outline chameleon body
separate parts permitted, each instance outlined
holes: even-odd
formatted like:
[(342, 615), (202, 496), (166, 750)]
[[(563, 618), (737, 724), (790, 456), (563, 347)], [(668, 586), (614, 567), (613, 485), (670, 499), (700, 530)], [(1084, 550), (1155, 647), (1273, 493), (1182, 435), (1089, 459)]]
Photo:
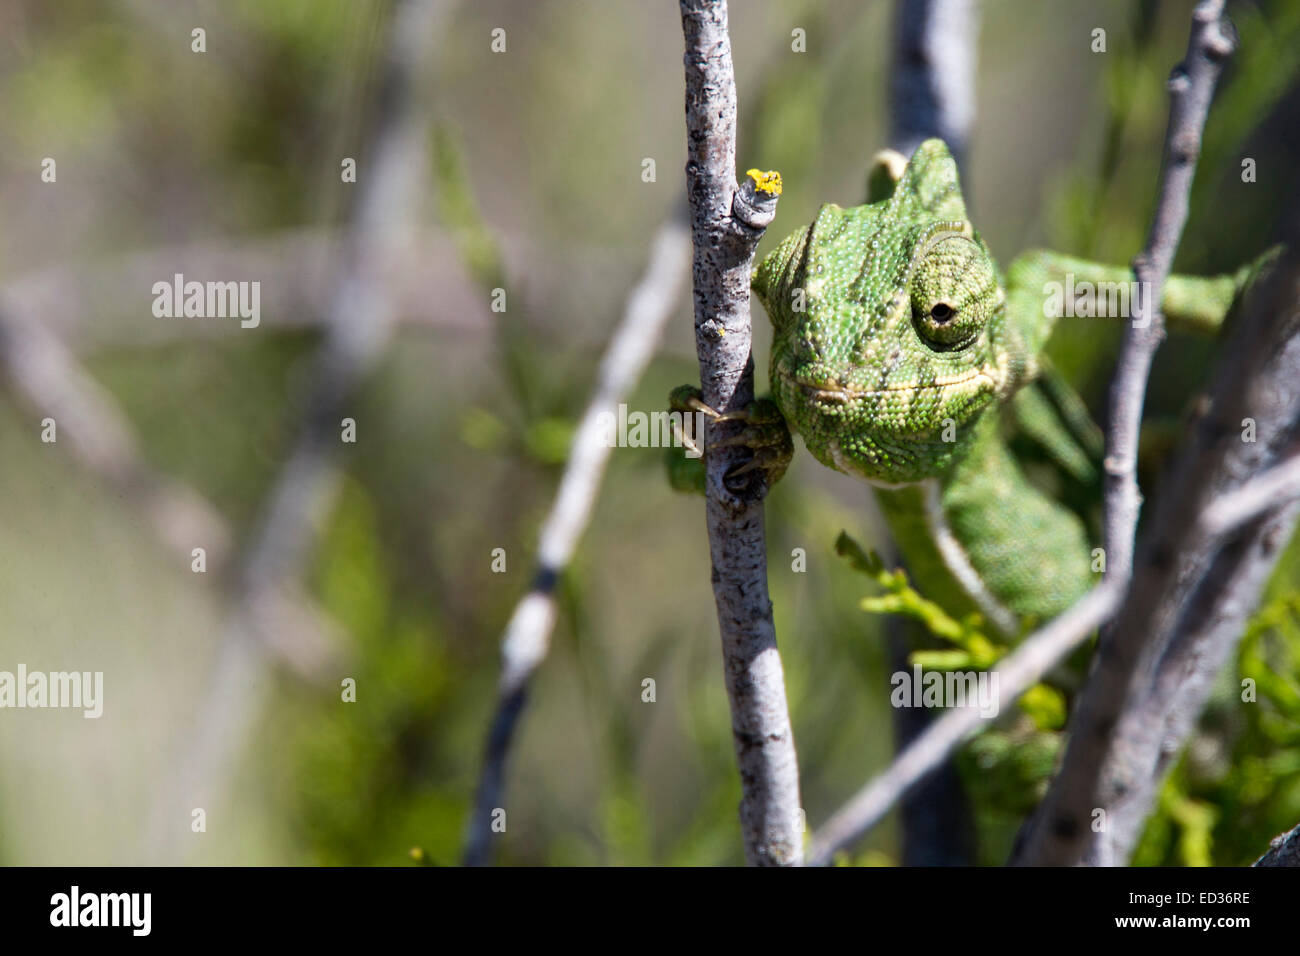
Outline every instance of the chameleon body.
[[(1006, 442), (1007, 419), (1040, 445), (1065, 474), (1095, 484), (1102, 440), (1080, 402), (1040, 358), (1056, 319), (1048, 290), (1052, 281), (1132, 284), (1131, 271), (1046, 252), (1027, 252), (1003, 274), (967, 215), (954, 161), (941, 140), (923, 142), (905, 165), (897, 154), (882, 154), (892, 193), (854, 209), (825, 204), (812, 224), (786, 238), (753, 271), (752, 286), (775, 326), (769, 373), (772, 397), (753, 427), (789, 429), (801, 435), (809, 451), (823, 464), (871, 483), (919, 590), (954, 613), (979, 611), (993, 627), (1014, 637), (1028, 618), (1046, 620), (1069, 606), (1094, 582), (1089, 535), (1079, 515), (1032, 484)], [(1250, 271), (1208, 279), (1174, 275), (1167, 284), (1161, 307), (1171, 323), (1212, 330), (1222, 322)], [(788, 462), (790, 443), (755, 436), (756, 464), (777, 480)]]

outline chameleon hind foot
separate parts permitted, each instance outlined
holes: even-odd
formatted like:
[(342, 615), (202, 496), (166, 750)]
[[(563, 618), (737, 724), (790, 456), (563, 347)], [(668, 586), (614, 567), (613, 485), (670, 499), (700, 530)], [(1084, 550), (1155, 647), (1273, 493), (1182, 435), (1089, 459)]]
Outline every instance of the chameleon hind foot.
[[(684, 385), (673, 390), (669, 398), (670, 410), (686, 415), (700, 413), (715, 422), (734, 422), (743, 426), (734, 434), (714, 441), (718, 447), (743, 447), (751, 453), (750, 459), (729, 471), (725, 480), (730, 491), (738, 491), (745, 475), (757, 471), (761, 474), (765, 486), (769, 488), (783, 476), (793, 456), (793, 443), (790, 431), (777, 405), (768, 398), (756, 399), (741, 410), (722, 413), (706, 404), (699, 387)], [(704, 492), (704, 470), (701, 436), (682, 434), (683, 444), (696, 455), (691, 459), (674, 450), (669, 462), (670, 483), (676, 490), (700, 493)]]

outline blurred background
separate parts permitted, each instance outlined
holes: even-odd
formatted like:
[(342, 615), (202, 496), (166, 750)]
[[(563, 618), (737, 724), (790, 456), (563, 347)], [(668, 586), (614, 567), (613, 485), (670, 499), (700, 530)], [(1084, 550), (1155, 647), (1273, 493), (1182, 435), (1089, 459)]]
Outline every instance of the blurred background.
[[(0, 669), (104, 671), (104, 716), (86, 721), (78, 710), (0, 711), (0, 863), (451, 864), (458, 860), (499, 672), (499, 636), (532, 575), (535, 545), (605, 344), (684, 185), (682, 41), (677, 4), (636, 0), (490, 0), (444, 4), (415, 31), (396, 28), (393, 3), (370, 0), (5, 0), (0, 6), (0, 337), (6, 371), (0, 396)], [(722, 675), (701, 501), (671, 494), (658, 449), (615, 449), (588, 532), (559, 587), (559, 618), (514, 745), (497, 861), (509, 864), (741, 864), (737, 779)], [(1057, 4), (1010, 0), (984, 5), (978, 44), (977, 114), (962, 176), (974, 220), (1003, 263), (1034, 245), (1125, 264), (1146, 238), (1167, 114), (1166, 76), (1185, 51), (1192, 0)], [(893, 753), (884, 622), (857, 609), (874, 587), (832, 551), (841, 528), (868, 546), (886, 545), (867, 487), (821, 467), (802, 451), (768, 500), (770, 579), (810, 826), (823, 820)], [(887, 143), (893, 2), (734, 0), (730, 20), (741, 113), (738, 166), (781, 170), (786, 189), (760, 255), (830, 202), (860, 203), (870, 157)], [(1260, 681), (1257, 704), (1239, 704), (1233, 672), (1167, 788), (1137, 862), (1183, 865), (1248, 863), (1300, 818), (1300, 556), (1290, 549), (1244, 642), (1239, 663)], [(1242, 39), (1211, 112), (1178, 271), (1225, 272), (1262, 253), (1300, 208), (1300, 4), (1278, 0), (1229, 7)], [(302, 597), (283, 649), (226, 671), (222, 648), (282, 472), (322, 407), (356, 419), (356, 443), (333, 443), (338, 468), (310, 521), (315, 537), (290, 563)], [(1158, 495), (1158, 464), (1213, 357), (1214, 343), (1173, 335), (1156, 359), (1142, 487)], [(319, 399), (312, 377), (356, 275), (386, 301), (390, 322), (338, 397)], [(261, 322), (154, 317), (152, 284), (180, 272), (188, 279), (261, 282)], [(1099, 415), (1119, 330), (1086, 320), (1061, 324), (1050, 354)], [(628, 407), (661, 410), (671, 387), (698, 379), (688, 293)], [(998, 778), (962, 755), (980, 815), (979, 860), (1001, 863), (1029, 792), (980, 794)], [(204, 755), (223, 702), (236, 711), (214, 786), (165, 810), (187, 762)], [(884, 866), (901, 861), (897, 821), (890, 819), (848, 858)], [(764, 383), (769, 327), (756, 306), (756, 362)], [(407, 96), (391, 84), (394, 62), (409, 68)], [(210, 699), (224, 672), (241, 694)], [(381, 254), (358, 250), (378, 221)], [(195, 541), (209, 552), (206, 572), (192, 570)], [(400, 211), (405, 226), (391, 229), (374, 208)], [(205, 809), (206, 832), (192, 832), (191, 807)], [(41, 441), (45, 417), (58, 421), (58, 441)], [(806, 573), (791, 570), (793, 548), (807, 551)], [(356, 680), (356, 702), (341, 701), (343, 679)], [(1242, 159), (1255, 159), (1256, 181), (1242, 182)], [(644, 678), (656, 680), (656, 702), (642, 702)]]

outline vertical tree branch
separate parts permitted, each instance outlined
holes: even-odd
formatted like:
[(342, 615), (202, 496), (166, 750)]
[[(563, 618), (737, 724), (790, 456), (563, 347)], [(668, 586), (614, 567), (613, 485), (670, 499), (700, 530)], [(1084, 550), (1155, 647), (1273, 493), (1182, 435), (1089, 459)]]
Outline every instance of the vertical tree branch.
[[(963, 172), (975, 109), (975, 80), (979, 15), (978, 0), (903, 0), (897, 5), (890, 95), (891, 147), (907, 158), (924, 139), (943, 138)], [(903, 795), (901, 808), (903, 865), (971, 865), (974, 857), (974, 825), (968, 800), (955, 764), (949, 760), (938, 766)], [(902, 752), (934, 723), (937, 715), (920, 708), (894, 708), (892, 715), (896, 751)], [(892, 616), (887, 621), (891, 669), (908, 671), (911, 623)], [(904, 564), (899, 555), (893, 563)]]
[(1223, 0), (1202, 0), (1194, 10), (1187, 56), (1169, 78), (1170, 116), (1165, 141), (1157, 205), (1144, 250), (1132, 262), (1139, 293), (1134, 299), (1133, 319), (1126, 327), (1110, 390), (1111, 411), (1107, 431), (1107, 453), (1104, 463), (1105, 547), (1107, 575), (1126, 580), (1132, 572), (1133, 550), (1141, 499), (1136, 478), (1137, 449), (1147, 381), (1154, 354), (1164, 336), (1164, 322), (1159, 305), (1188, 214), (1188, 203), (1206, 117), (1223, 64), (1235, 46), (1235, 33), (1222, 16)]
[[(727, 689), (731, 706), (733, 734), (743, 791), (740, 814), (747, 859), (751, 865), (797, 865), (803, 858), (797, 763), (767, 587), (762, 478), (756, 472), (728, 477), (748, 456), (743, 449), (718, 443), (735, 432), (735, 423), (723, 422), (706, 426), (706, 514)], [(749, 282), (754, 251), (775, 210), (776, 195), (755, 188), (753, 180), (738, 190), (735, 175), (736, 95), (725, 0), (680, 0), (685, 46), (686, 110), (688, 143), (687, 188), (692, 220), (695, 328), (704, 402), (721, 413), (743, 410), (753, 399)]]
[(504, 802), (505, 764), (531, 678), (547, 653), (556, 615), (554, 589), (589, 522), (612, 447), (604, 441), (602, 419), (617, 412), (618, 406), (640, 378), (657, 345), (686, 278), (690, 247), (683, 217), (675, 212), (654, 237), (650, 258), (643, 275), (629, 296), (623, 318), (613, 335), (600, 366), (597, 383), (577, 429), (556, 497), (539, 536), (537, 567), (531, 588), (515, 607), (502, 640), (502, 672), (474, 804), (469, 822), (463, 861), (467, 866), (484, 865), (491, 860), (492, 812)]
[[(1072, 764), (1068, 751), (1062, 771), (1076, 781), (1087, 771), (1095, 789), (1093, 807), (1105, 810), (1104, 827), (1081, 827), (1077, 861), (1094, 865), (1119, 865), (1130, 857), (1165, 777), (1190, 734), (1219, 674), (1237, 646), (1261, 592), (1296, 524), (1297, 504), (1281, 497), (1262, 513), (1240, 510), (1228, 517), (1242, 525), (1217, 536), (1207, 533), (1204, 515), (1252, 476), (1293, 453), (1300, 440), (1300, 258), (1293, 252), (1261, 288), (1254, 289), (1222, 347), (1222, 359), (1209, 392), (1211, 403), (1172, 468), (1140, 552), (1132, 585), (1112, 628), (1111, 640), (1124, 647), (1141, 647), (1139, 661), (1123, 690), (1112, 728), (1083, 724), (1084, 733), (1108, 730), (1100, 764)], [(1248, 418), (1256, 423), (1258, 441), (1242, 441), (1242, 421)], [(1054, 830), (1069, 830), (1068, 822), (1068, 809), (1053, 816)], [(1080, 803), (1072, 812), (1090, 810)]]
[[(1135, 532), (1141, 500), (1136, 480), (1136, 456), (1145, 390), (1152, 358), (1163, 336), (1163, 320), (1158, 307), (1187, 215), (1189, 196), (1204, 125), (1218, 76), (1235, 43), (1235, 33), (1222, 16), (1223, 0), (1203, 0), (1194, 10), (1187, 57), (1170, 77), (1170, 115), (1156, 209), (1145, 248), (1133, 262), (1140, 295), (1135, 297), (1134, 317), (1126, 332), (1112, 383), (1105, 469), (1105, 545), (1107, 583), (1127, 583), (1132, 573)], [(1082, 862), (1098, 809), (1107, 809), (1119, 794), (1100, 780), (1101, 769), (1123, 743), (1119, 737), (1120, 717), (1138, 682), (1157, 635), (1125, 627), (1132, 592), (1117, 626), (1103, 636), (1092, 671), (1070, 724), (1066, 755), (1044, 801), (1028, 826), (1016, 859), (1021, 863), (1057, 865)], [(1104, 852), (1089, 862), (1118, 862)], [(1167, 552), (1160, 559), (1167, 565), (1178, 552)], [(1137, 594), (1138, 601), (1149, 599), (1149, 594)]]
[(945, 140), (960, 168), (964, 168), (966, 150), (975, 112), (975, 73), (979, 12), (977, 0), (902, 0), (898, 7), (895, 28), (895, 52), (891, 77), (891, 146), (906, 157), (926, 138), (937, 137)]

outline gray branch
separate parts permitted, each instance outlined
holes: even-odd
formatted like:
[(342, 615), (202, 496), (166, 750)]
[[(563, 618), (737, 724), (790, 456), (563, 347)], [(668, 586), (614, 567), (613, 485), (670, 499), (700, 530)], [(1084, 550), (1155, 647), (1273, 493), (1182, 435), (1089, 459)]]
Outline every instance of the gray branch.
[[(767, 585), (762, 479), (753, 470), (743, 477), (732, 473), (745, 462), (747, 451), (718, 443), (736, 430), (733, 422), (717, 422), (706, 426), (706, 514), (727, 689), (731, 706), (733, 735), (742, 784), (740, 816), (747, 861), (753, 865), (797, 865), (803, 858), (797, 763)], [(685, 45), (686, 111), (688, 141), (687, 189), (691, 212), (696, 342), (705, 404), (723, 413), (743, 410), (753, 399), (749, 282), (754, 251), (775, 210), (775, 196), (755, 189), (752, 180), (738, 190), (735, 178), (736, 96), (725, 0), (680, 0)]]
[[(934, 137), (945, 140), (963, 172), (968, 154), (968, 139), (974, 121), (979, 10), (978, 0), (903, 0), (897, 5), (890, 92), (891, 148), (908, 157), (922, 141)], [(950, 762), (910, 789), (901, 799), (903, 861), (939, 862), (945, 865), (970, 865), (973, 851), (973, 827), (964, 790), (955, 766)], [(892, 715), (897, 751), (902, 751), (937, 719), (930, 710), (899, 708)], [(891, 658), (897, 668), (907, 669), (908, 642), (903, 622), (891, 617)]]
[[(1196, 493), (1223, 489), (1223, 481), (1184, 473), (1181, 477), (1187, 499), (1169, 491), (1169, 500), (1178, 502), (1184, 525), (1148, 549), (1150, 560), (1127, 597), (1114, 627), (1103, 636), (1091, 673), (1069, 726), (1070, 738), (1062, 766), (1040, 808), (1028, 824), (1015, 860), (1027, 864), (1112, 863), (1114, 845), (1107, 832), (1094, 833), (1097, 810), (1110, 812), (1127, 787), (1147, 787), (1129, 775), (1141, 757), (1117, 758), (1117, 750), (1128, 748), (1127, 727), (1121, 727), (1126, 706), (1139, 699), (1168, 628), (1157, 626), (1152, 617), (1163, 613), (1165, 625), (1181, 605), (1165, 596), (1166, 604), (1157, 603), (1161, 592), (1150, 578), (1162, 580), (1172, 564), (1195, 561), (1197, 553), (1185, 551), (1187, 531), (1210, 501)], [(1206, 116), (1219, 74), (1236, 41), (1231, 26), (1222, 19), (1223, 0), (1204, 0), (1195, 8), (1187, 56), (1169, 79), (1171, 106), (1156, 211), (1144, 250), (1133, 263), (1141, 294), (1135, 299), (1134, 319), (1126, 332), (1112, 385), (1105, 468), (1105, 503), (1107, 580), (1127, 583), (1132, 574), (1134, 537), (1141, 502), (1136, 480), (1137, 443), (1147, 379), (1153, 354), (1163, 336), (1163, 320), (1157, 309), (1187, 215), (1188, 200)], [(1130, 765), (1108, 783), (1102, 779), (1103, 767), (1118, 758)], [(1225, 464), (1227, 453), (1221, 448), (1218, 463)], [(1111, 831), (1117, 822), (1112, 817), (1104, 824)]]
[(1233, 50), (1236, 35), (1222, 17), (1223, 0), (1203, 0), (1194, 10), (1187, 57), (1169, 78), (1170, 109), (1156, 209), (1144, 249), (1132, 263), (1140, 294), (1135, 297), (1132, 323), (1127, 326), (1110, 391), (1112, 411), (1108, 425), (1105, 470), (1105, 545), (1108, 575), (1126, 579), (1131, 575), (1134, 540), (1141, 500), (1136, 478), (1137, 449), (1147, 381), (1153, 356), (1164, 335), (1164, 322), (1159, 305), (1187, 217), (1189, 198), (1206, 118), (1223, 63)]
[(1297, 455), (1259, 475), (1240, 487), (1216, 500), (1201, 516), (1201, 529), (1207, 536), (1216, 537), (1300, 496), (1300, 455)]
[(690, 255), (690, 243), (683, 216), (675, 214), (657, 231), (645, 272), (629, 296), (621, 323), (613, 334), (598, 373), (597, 382), (575, 434), (556, 498), (539, 536), (537, 567), (531, 588), (515, 607), (502, 640), (502, 672), (462, 861), (469, 866), (488, 864), (492, 856), (492, 812), (504, 802), (506, 761), (530, 681), (547, 654), (556, 612), (554, 589), (589, 521), (612, 448), (604, 441), (602, 417), (615, 414), (645, 370), (684, 286)]
[[(814, 834), (809, 851), (809, 865), (829, 865), (835, 852), (852, 844), (883, 818), (890, 808), (928, 774), (943, 763), (965, 740), (988, 721), (976, 707), (947, 710), (895, 758), (886, 770), (871, 780)], [(1073, 606), (1027, 639), (994, 670), (1000, 709), (1011, 705), (1025, 690), (1034, 685), (1112, 615), (1121, 595), (1116, 584), (1102, 584), (1088, 593)]]
[(1270, 849), (1252, 865), (1259, 867), (1300, 867), (1300, 825), (1289, 831), (1274, 838), (1270, 843)]
[(960, 168), (964, 168), (968, 138), (975, 116), (975, 87), (976, 39), (979, 27), (979, 8), (977, 0), (902, 0), (896, 11), (894, 67), (891, 74), (891, 145), (906, 157), (926, 138), (939, 137), (947, 143)]
[[(1132, 586), (1113, 626), (1112, 645), (1142, 650), (1123, 690), (1112, 726), (1098, 764), (1072, 763), (1068, 750), (1061, 775), (1078, 784), (1090, 773), (1093, 803), (1064, 801), (1049, 819), (1051, 832), (1063, 834), (1094, 807), (1106, 810), (1106, 827), (1096, 832), (1087, 826), (1075, 841), (1060, 839), (1047, 844), (1055, 853), (1077, 853), (1079, 862), (1096, 865), (1123, 864), (1131, 854), (1164, 779), (1190, 734), (1219, 674), (1231, 658), (1277, 560), (1295, 528), (1297, 501), (1280, 499), (1262, 513), (1240, 508), (1231, 516), (1243, 523), (1210, 536), (1195, 516), (1211, 511), (1220, 498), (1234, 495), (1248, 479), (1294, 453), (1300, 432), (1300, 260), (1292, 253), (1265, 286), (1252, 293), (1223, 347), (1221, 361), (1210, 390), (1211, 405), (1173, 466), (1142, 549)], [(1255, 419), (1259, 440), (1242, 441), (1242, 419)], [(1079, 723), (1083, 733), (1098, 734), (1096, 723)], [(1098, 663), (1099, 672), (1109, 664), (1105, 656)]]

